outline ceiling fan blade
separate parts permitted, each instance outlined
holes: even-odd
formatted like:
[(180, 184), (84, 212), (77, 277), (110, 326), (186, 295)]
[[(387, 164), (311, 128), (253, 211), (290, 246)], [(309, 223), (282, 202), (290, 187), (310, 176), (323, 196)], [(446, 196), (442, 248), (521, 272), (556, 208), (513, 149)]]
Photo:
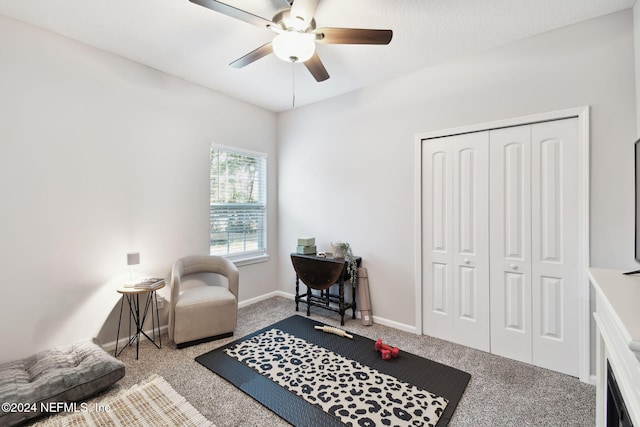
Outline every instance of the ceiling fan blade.
[(234, 18), (241, 20), (250, 24), (262, 27), (268, 27), (274, 24), (272, 21), (250, 13), (221, 2), (214, 0), (188, 0), (193, 3)]
[(299, 19), (303, 21), (308, 24), (312, 21), (317, 7), (318, 0), (294, 0), (293, 4), (292, 4), (290, 13), (293, 18)]
[(229, 64), (231, 66), (235, 68), (241, 68), (273, 52), (272, 43), (270, 42), (263, 45), (249, 53), (238, 59)]
[(330, 77), (327, 71), (319, 57), (315, 52), (312, 57), (308, 60), (304, 62), (304, 65), (313, 76), (317, 82), (321, 82), (326, 80)]
[(392, 38), (393, 34), (392, 30), (363, 29), (345, 28), (322, 28), (312, 31), (317, 35), (316, 42), (326, 44), (363, 44), (384, 45), (389, 44)]

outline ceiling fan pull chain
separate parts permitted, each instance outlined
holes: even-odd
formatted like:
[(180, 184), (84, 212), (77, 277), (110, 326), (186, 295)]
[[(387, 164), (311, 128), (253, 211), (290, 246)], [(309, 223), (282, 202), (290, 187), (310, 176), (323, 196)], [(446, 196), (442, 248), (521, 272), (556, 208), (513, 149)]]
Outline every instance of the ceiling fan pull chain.
[(295, 108), (295, 61), (292, 61), (292, 104), (292, 108)]

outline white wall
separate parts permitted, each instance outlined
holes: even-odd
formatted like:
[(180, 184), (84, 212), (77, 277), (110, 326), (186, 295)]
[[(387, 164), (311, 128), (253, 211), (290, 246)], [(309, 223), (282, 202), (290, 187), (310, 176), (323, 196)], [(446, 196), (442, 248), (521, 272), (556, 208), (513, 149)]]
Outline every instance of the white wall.
[(139, 273), (164, 276), (174, 258), (190, 253), (207, 253), (208, 144), (217, 143), (267, 152), (270, 156), (269, 229), (270, 262), (242, 267), (241, 301), (279, 289), (290, 292), (295, 288), (289, 257), (298, 236), (316, 236), (321, 251), (337, 240), (349, 241), (369, 271), (374, 314), (410, 328), (414, 323), (414, 137), (417, 133), (584, 105), (591, 105), (591, 246), (592, 266), (633, 269), (633, 184), (632, 143), (636, 134), (632, 12), (625, 11), (425, 70), (370, 88), (278, 115), (276, 148), (276, 115), (140, 65), (0, 16), (0, 266), (4, 274), (0, 286), (0, 341), (0, 363), (54, 345), (97, 334), (117, 303), (116, 285), (128, 275), (124, 254), (135, 249), (143, 254)]
[(634, 45), (635, 73), (635, 79), (636, 89), (635, 93), (636, 99), (636, 136), (640, 136), (640, 5), (637, 1), (632, 8), (633, 13), (634, 31), (633, 33)]
[(586, 105), (591, 106), (591, 262), (594, 267), (633, 268), (633, 144), (635, 133), (635, 102), (632, 12), (627, 10), (417, 72), (380, 85), (278, 115), (280, 264), (278, 282), (283, 291), (293, 292), (294, 276), (287, 254), (294, 249), (297, 236), (316, 236), (320, 250), (327, 249), (331, 241), (347, 240), (368, 269), (374, 315), (411, 327), (415, 326), (414, 278), (414, 212), (416, 200), (414, 192), (414, 136), (419, 133)]
[[(50, 346), (96, 335), (119, 300), (115, 289), (122, 279), (127, 279), (126, 252), (141, 251), (141, 263), (135, 272), (164, 277), (175, 258), (190, 254), (208, 254), (208, 148), (211, 142), (269, 153), (269, 244), (273, 251), (277, 246), (276, 219), (276, 121), (275, 114), (56, 35), (0, 16), (0, 266), (2, 273), (0, 293), (0, 363)], [(272, 259), (265, 263), (241, 267), (240, 301), (276, 290), (276, 262)]]

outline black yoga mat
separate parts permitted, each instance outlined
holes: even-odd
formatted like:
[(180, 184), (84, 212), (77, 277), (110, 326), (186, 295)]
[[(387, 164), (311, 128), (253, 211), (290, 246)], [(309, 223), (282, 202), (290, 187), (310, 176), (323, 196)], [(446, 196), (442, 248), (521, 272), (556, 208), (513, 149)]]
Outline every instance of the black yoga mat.
[(315, 330), (313, 326), (325, 324), (302, 316), (294, 315), (217, 349), (196, 357), (196, 361), (227, 380), (288, 422), (296, 426), (323, 427), (344, 425), (336, 418), (268, 379), (241, 362), (225, 354), (224, 349), (271, 329), (276, 328), (344, 356), (427, 391), (446, 398), (450, 401), (436, 426), (447, 426), (472, 375), (463, 371), (400, 350), (400, 357), (387, 361), (382, 360), (379, 353), (374, 350), (374, 340), (353, 333), (353, 340)]

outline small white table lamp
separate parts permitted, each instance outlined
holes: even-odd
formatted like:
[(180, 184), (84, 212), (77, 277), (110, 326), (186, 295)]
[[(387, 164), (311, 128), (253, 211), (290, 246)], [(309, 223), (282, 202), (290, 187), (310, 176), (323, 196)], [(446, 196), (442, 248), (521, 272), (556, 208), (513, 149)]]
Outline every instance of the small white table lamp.
[(132, 253), (127, 253), (127, 263), (130, 267), (130, 281), (133, 281), (133, 267), (134, 265), (138, 265), (140, 262), (140, 254), (139, 252), (136, 252)]

